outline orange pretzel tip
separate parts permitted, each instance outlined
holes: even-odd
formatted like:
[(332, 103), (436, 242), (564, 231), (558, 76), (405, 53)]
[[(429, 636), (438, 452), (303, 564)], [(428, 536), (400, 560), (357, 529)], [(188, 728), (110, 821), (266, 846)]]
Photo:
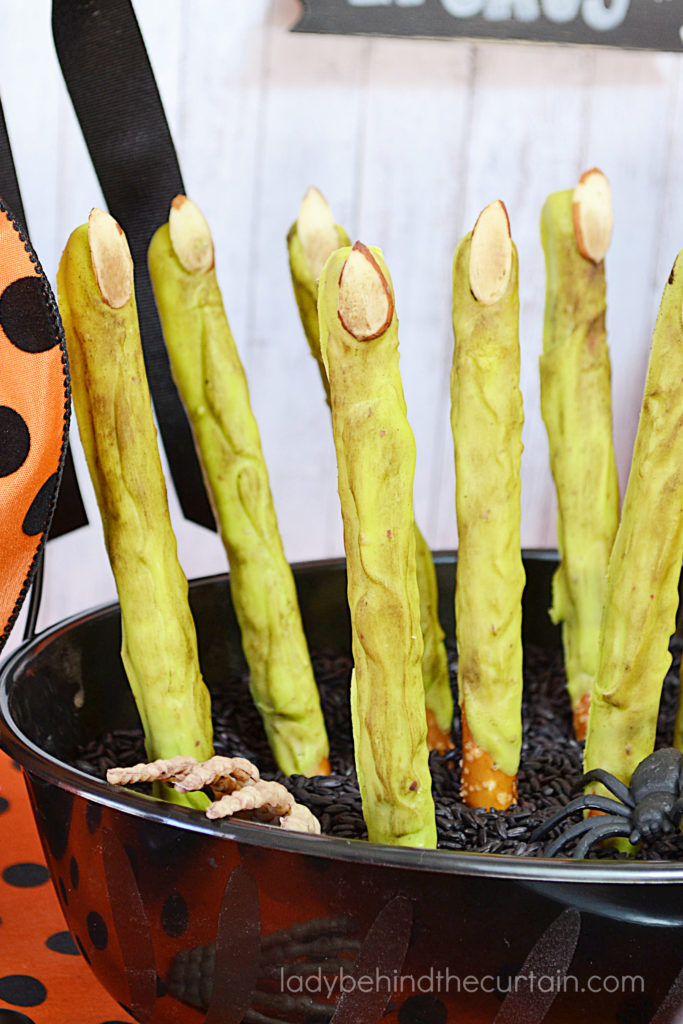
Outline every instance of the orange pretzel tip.
[(426, 708), (427, 724), (427, 743), (430, 750), (434, 750), (441, 754), (445, 754), (454, 748), (450, 733), (442, 729), (437, 722), (435, 714), (431, 708)]
[(586, 739), (590, 706), (590, 693), (585, 693), (573, 708), (573, 722), (574, 734), (577, 741), (582, 742)]
[(490, 754), (477, 746), (472, 737), (463, 712), (462, 721), (462, 750), (461, 797), (468, 807), (504, 810), (517, 801), (517, 777), (509, 775), (497, 768)]

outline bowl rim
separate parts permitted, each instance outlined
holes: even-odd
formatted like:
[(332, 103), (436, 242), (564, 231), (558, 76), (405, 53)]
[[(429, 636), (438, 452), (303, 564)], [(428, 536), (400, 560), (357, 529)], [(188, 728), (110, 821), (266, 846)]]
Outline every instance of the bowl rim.
[[(375, 867), (386, 867), (446, 874), (479, 876), (528, 882), (607, 884), (683, 883), (683, 861), (574, 860), (569, 858), (520, 857), (508, 854), (393, 846), (360, 840), (290, 832), (274, 826), (226, 819), (214, 822), (188, 808), (113, 786), (59, 760), (37, 746), (13, 721), (9, 706), (12, 691), (17, 682), (15, 675), (35, 651), (75, 625), (107, 617), (118, 610), (118, 601), (102, 604), (53, 624), (30, 640), (22, 642), (0, 665), (0, 748), (16, 761), (25, 772), (85, 799), (90, 800), (119, 812), (148, 819), (156, 823), (256, 846), (262, 846), (312, 857), (355, 862)], [(296, 573), (344, 566), (345, 558), (293, 562), (292, 568)], [(194, 578), (188, 583), (191, 589), (228, 580), (228, 572)], [(524, 557), (548, 561), (558, 556), (550, 549), (529, 549), (524, 551)], [(435, 559), (453, 558), (453, 552), (434, 552)]]

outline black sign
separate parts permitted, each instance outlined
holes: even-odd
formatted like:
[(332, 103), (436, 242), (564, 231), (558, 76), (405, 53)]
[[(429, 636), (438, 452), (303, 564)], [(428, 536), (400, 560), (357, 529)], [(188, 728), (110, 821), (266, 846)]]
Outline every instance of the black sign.
[(680, 0), (303, 0), (304, 13), (293, 31), (321, 33), (424, 37), (474, 37), (602, 45), (683, 52), (683, 5)]

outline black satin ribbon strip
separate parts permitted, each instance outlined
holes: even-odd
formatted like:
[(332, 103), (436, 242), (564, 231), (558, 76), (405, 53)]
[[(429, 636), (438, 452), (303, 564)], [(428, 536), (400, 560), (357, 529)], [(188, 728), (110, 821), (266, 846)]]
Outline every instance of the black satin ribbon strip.
[(0, 195), (11, 212), (14, 220), (21, 223), (25, 229), (26, 223), (25, 214), (21, 197), (3, 109), (0, 103)]
[(168, 219), (171, 200), (185, 188), (162, 104), (133, 8), (128, 0), (53, 0), (52, 15), (53, 36), (64, 78), (110, 213), (125, 230), (135, 265), (135, 287), (147, 373), (159, 428), (179, 502), (186, 518), (215, 530), (215, 526), (188, 422), (172, 378), (147, 268), (147, 249), (154, 231)]
[[(86, 525), (88, 521), (80, 492), (70, 449), (67, 449), (61, 480), (58, 500), (48, 537), (54, 538), (72, 531)], [(26, 229), (26, 218), (21, 196), (3, 109), (0, 103), (0, 195), (16, 221)]]
[(47, 539), (54, 539), (88, 524), (88, 519), (80, 491), (75, 469), (71, 448), (69, 446), (66, 451), (57, 503)]

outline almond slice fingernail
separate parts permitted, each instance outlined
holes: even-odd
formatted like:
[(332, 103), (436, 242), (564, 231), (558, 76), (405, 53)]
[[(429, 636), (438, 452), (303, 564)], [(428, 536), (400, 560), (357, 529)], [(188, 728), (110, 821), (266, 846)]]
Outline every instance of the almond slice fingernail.
[(116, 220), (109, 213), (94, 207), (89, 215), (88, 226), (88, 238), (93, 269), (99, 290), (105, 303), (113, 308), (121, 308), (129, 301), (133, 292), (133, 262), (124, 232)]
[(610, 186), (607, 178), (597, 167), (583, 173), (574, 191), (572, 210), (574, 231), (578, 249), (582, 256), (597, 264), (603, 260), (609, 247), (613, 228), (613, 216)]
[(172, 201), (169, 217), (169, 229), (171, 244), (175, 253), (183, 267), (190, 273), (205, 273), (213, 266), (214, 260), (213, 243), (209, 226), (199, 207), (186, 196), (181, 194), (176, 196)]
[(339, 235), (329, 205), (320, 191), (312, 185), (307, 191), (300, 205), (297, 221), (297, 230), (304, 254), (315, 280), (318, 280), (323, 267), (331, 254), (340, 247)]
[(508, 215), (505, 205), (500, 199), (486, 206), (479, 216), (472, 232), (470, 251), (470, 288), (476, 300), (484, 306), (493, 305), (501, 299), (507, 289), (512, 267), (512, 245)]
[(338, 299), (338, 315), (343, 326), (357, 341), (369, 341), (381, 335), (390, 325), (394, 311), (394, 300), (389, 286), (376, 260), (368, 248), (362, 242), (356, 242), (342, 270), (340, 277)]

